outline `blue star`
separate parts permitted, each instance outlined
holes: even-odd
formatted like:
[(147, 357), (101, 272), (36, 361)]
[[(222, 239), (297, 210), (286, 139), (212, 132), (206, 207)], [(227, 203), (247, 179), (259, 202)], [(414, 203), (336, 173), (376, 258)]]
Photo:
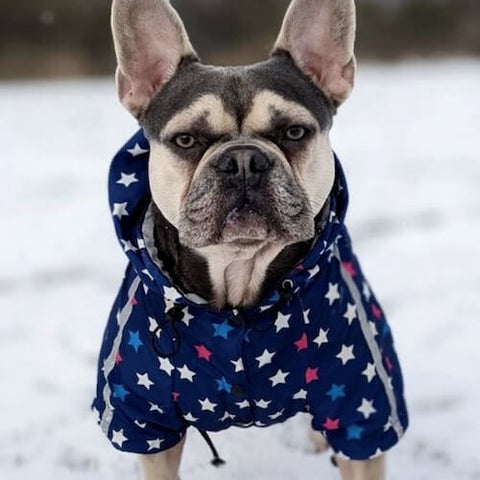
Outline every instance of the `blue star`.
[(388, 324), (389, 323), (384, 322), (384, 324), (383, 328), (382, 333), (384, 337), (390, 334), (390, 328)]
[(280, 296), (278, 291), (276, 289), (268, 299), (268, 302), (271, 303), (275, 303), (279, 301), (280, 300)]
[(221, 380), (216, 380), (217, 382), (217, 391), (221, 391), (224, 390), (228, 393), (231, 393), (232, 385), (228, 383), (224, 376)]
[(125, 400), (126, 396), (130, 394), (131, 393), (127, 391), (123, 385), (115, 384), (113, 384), (113, 390), (114, 388), (113, 397), (115, 398), (119, 398), (123, 403)]
[(250, 335), (252, 331), (252, 329), (247, 329), (244, 335), (244, 340), (249, 343), (250, 343)]
[(360, 440), (362, 437), (362, 433), (363, 435), (364, 428), (359, 426), (355, 424), (351, 425), (352, 426), (347, 427), (347, 440)]
[(229, 325), (227, 320), (226, 320), (221, 324), (213, 324), (214, 330), (215, 330), (214, 335), (214, 337), (221, 337), (225, 339), (228, 339), (229, 332), (233, 330), (234, 329), (233, 327)]
[(140, 340), (139, 331), (135, 332), (129, 331), (129, 338), (128, 345), (132, 346), (134, 349), (137, 354), (139, 349), (142, 345), (143, 347), (143, 342)]
[(330, 390), (325, 394), (331, 397), (332, 402), (338, 399), (338, 398), (345, 397), (345, 385), (339, 385), (333, 384)]

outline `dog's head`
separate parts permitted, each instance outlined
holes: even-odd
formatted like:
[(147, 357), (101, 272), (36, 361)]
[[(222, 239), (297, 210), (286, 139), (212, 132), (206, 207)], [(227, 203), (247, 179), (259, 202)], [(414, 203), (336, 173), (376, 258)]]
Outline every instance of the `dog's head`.
[(198, 250), (229, 245), (239, 253), (259, 250), (269, 243), (284, 246), (313, 238), (315, 231), (315, 220), (332, 189), (335, 168), (328, 135), (336, 109), (349, 95), (353, 86), (355, 70), (354, 46), (355, 26), (355, 0), (293, 0), (269, 61), (246, 67), (215, 67), (202, 65), (191, 45), (182, 21), (167, 0), (114, 0), (112, 22), (118, 62), (117, 83), (121, 101), (140, 122), (151, 142), (150, 181), (153, 200), (167, 220), (178, 229), (182, 244)]

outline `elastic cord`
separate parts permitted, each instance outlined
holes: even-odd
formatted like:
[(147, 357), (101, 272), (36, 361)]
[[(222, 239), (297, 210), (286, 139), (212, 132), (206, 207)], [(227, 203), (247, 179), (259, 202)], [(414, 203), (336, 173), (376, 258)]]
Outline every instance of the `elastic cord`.
[(226, 463), (226, 461), (222, 459), (219, 455), (217, 450), (213, 442), (206, 431), (202, 430), (198, 430), (199, 432), (210, 448), (214, 458), (211, 462), (212, 465), (216, 467), (220, 467)]

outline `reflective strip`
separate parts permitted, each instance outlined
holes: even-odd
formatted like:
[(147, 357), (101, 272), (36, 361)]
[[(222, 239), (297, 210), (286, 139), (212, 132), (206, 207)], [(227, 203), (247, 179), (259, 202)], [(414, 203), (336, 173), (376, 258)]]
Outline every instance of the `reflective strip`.
[(115, 362), (120, 346), (126, 324), (131, 315), (134, 308), (132, 302), (141, 282), (140, 278), (136, 277), (129, 288), (128, 295), (128, 300), (123, 309), (121, 309), (118, 315), (118, 332), (114, 340), (111, 352), (108, 357), (104, 360), (104, 374), (106, 382), (103, 392), (103, 399), (105, 403), (105, 408), (101, 420), (100, 425), (104, 433), (108, 436), (109, 430), (113, 417), (114, 408), (111, 403), (111, 389), (108, 380), (108, 378), (115, 366)]
[(335, 245), (334, 249), (335, 255), (340, 263), (340, 269), (341, 275), (349, 290), (356, 305), (362, 332), (371, 354), (379, 377), (382, 382), (389, 402), (391, 413), (391, 423), (399, 439), (404, 435), (404, 429), (400, 422), (398, 415), (397, 401), (392, 388), (390, 388), (390, 378), (383, 364), (381, 352), (368, 322), (368, 318), (364, 307), (360, 292), (351, 276), (342, 266), (342, 261), (338, 245)]

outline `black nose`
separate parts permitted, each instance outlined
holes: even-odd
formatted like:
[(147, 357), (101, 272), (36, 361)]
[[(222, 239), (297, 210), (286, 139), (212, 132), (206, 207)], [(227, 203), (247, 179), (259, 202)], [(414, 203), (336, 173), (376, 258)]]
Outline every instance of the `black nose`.
[(260, 180), (272, 167), (272, 163), (268, 156), (255, 146), (249, 147), (243, 146), (241, 147), (233, 147), (222, 154), (218, 159), (215, 166), (219, 169), (226, 178), (237, 183), (243, 183), (249, 186), (255, 186)]

